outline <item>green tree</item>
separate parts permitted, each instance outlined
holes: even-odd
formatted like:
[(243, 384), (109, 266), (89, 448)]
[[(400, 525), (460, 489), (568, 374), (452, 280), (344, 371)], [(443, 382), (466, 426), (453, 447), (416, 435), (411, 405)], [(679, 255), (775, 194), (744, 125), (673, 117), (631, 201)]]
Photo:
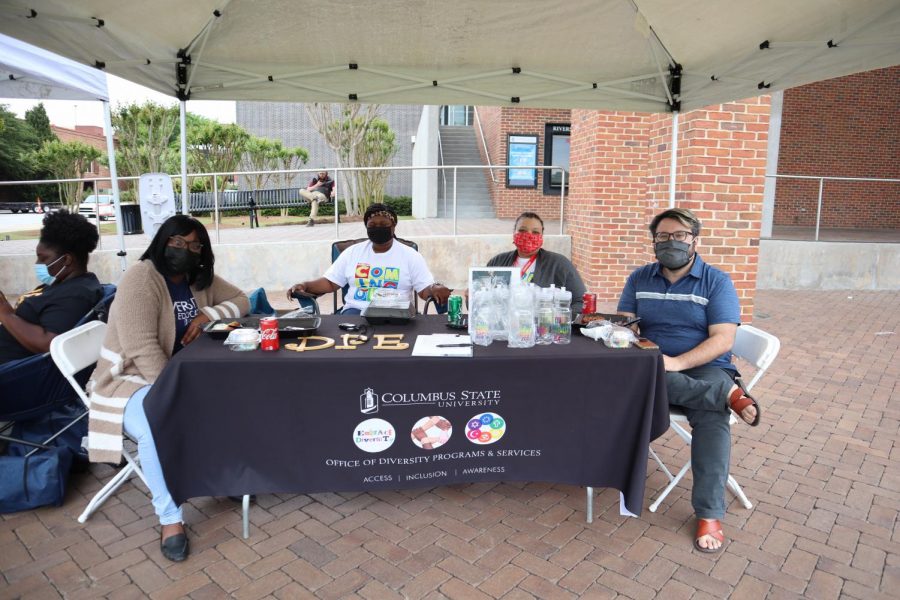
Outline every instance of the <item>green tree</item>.
[(25, 120), (31, 128), (40, 144), (46, 141), (52, 141), (58, 139), (56, 135), (52, 132), (49, 118), (44, 107), (43, 102), (39, 104), (25, 113)]
[(150, 101), (140, 105), (133, 103), (117, 107), (112, 114), (112, 123), (117, 143), (116, 158), (118, 174), (122, 176), (139, 176), (144, 173), (157, 172), (171, 172), (177, 169), (179, 157), (178, 140), (178, 127), (179, 113), (177, 107), (166, 107)]
[[(188, 126), (188, 157), (193, 170), (200, 172), (219, 172), (226, 173), (236, 171), (251, 136), (246, 130), (235, 124), (228, 124), (224, 125), (208, 119), (202, 119), (198, 127)], [(224, 176), (220, 180), (219, 190), (224, 186)], [(208, 179), (204, 183), (208, 191), (210, 188), (210, 183)]]
[[(284, 149), (281, 141), (258, 137), (251, 137), (247, 140), (241, 162), (241, 168), (245, 171), (273, 171), (280, 168), (280, 162), (279, 158)], [(265, 188), (274, 175), (270, 173), (257, 173), (246, 177), (250, 182), (251, 188), (255, 191)]]
[[(357, 156), (355, 150), (356, 146), (362, 142), (369, 124), (378, 115), (380, 105), (312, 103), (305, 106), (314, 126), (331, 149), (336, 153), (339, 167), (356, 167)], [(360, 207), (359, 177), (351, 175), (349, 179), (349, 194), (345, 199), (346, 210), (348, 215), (362, 214)]]
[(24, 121), (19, 119), (10, 111), (6, 105), (0, 105), (0, 180), (7, 181), (31, 179), (34, 174), (34, 165), (25, 157), (40, 148), (40, 143), (32, 128)]
[[(368, 125), (362, 140), (355, 148), (357, 166), (388, 167), (399, 149), (395, 135), (386, 121), (380, 118), (375, 118)], [(383, 202), (386, 181), (390, 171), (383, 170), (357, 171), (360, 194), (360, 211), (364, 212), (370, 204)]]
[[(30, 154), (29, 158), (34, 165), (49, 172), (57, 179), (80, 179), (89, 168), (91, 162), (101, 157), (102, 153), (92, 146), (79, 142), (62, 142), (55, 140), (44, 142), (40, 149)], [(71, 208), (76, 208), (80, 202), (83, 182), (79, 181), (59, 183), (60, 195), (64, 203)]]

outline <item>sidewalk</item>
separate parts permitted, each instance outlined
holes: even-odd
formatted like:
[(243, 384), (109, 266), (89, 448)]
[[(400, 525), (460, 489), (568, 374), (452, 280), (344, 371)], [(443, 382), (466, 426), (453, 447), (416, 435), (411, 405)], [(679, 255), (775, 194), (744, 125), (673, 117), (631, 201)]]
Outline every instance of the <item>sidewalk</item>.
[[(595, 501), (595, 522), (585, 524), (585, 490), (572, 486), (525, 483), (478, 484), (371, 494), (263, 495), (251, 509), (251, 538), (242, 540), (239, 505), (223, 498), (201, 498), (185, 506), (193, 552), (187, 563), (169, 564), (158, 552), (158, 528), (144, 484), (127, 483), (83, 527), (75, 520), (92, 494), (112, 475), (111, 467), (93, 466), (89, 473), (75, 475), (64, 505), (0, 517), (0, 598), (179, 598), (304, 598), (615, 598), (861, 598), (896, 598), (900, 585), (900, 384), (900, 292), (789, 292), (760, 290), (757, 295), (755, 325), (781, 337), (781, 354), (756, 389), (764, 410), (760, 427), (734, 426), (733, 471), (755, 506), (747, 511), (731, 499), (724, 525), (729, 541), (721, 555), (702, 555), (691, 548), (690, 474), (654, 515), (647, 510), (637, 519), (618, 517), (618, 491), (604, 489)], [(669, 434), (653, 445), (670, 466), (687, 456), (679, 441)], [(664, 486), (664, 476), (649, 462), (646, 504)]]

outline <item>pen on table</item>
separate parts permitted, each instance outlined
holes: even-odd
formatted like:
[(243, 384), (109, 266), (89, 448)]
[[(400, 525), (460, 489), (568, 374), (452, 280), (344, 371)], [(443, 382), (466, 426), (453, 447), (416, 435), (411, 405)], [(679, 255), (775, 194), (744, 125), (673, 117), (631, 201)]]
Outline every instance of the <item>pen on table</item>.
[(470, 347), (474, 345), (471, 343), (456, 343), (454, 344), (438, 344), (435, 346), (439, 348), (460, 347)]

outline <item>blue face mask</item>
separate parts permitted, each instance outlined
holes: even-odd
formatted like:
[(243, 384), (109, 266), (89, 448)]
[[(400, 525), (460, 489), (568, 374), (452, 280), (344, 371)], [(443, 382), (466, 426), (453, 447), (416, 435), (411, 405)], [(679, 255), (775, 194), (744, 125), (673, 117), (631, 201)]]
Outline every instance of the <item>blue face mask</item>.
[(63, 266), (57, 274), (57, 276), (51, 275), (48, 268), (63, 258), (63, 256), (60, 256), (49, 264), (38, 263), (34, 264), (34, 271), (38, 281), (46, 286), (52, 285), (56, 280), (58, 275), (64, 270), (65, 266)]

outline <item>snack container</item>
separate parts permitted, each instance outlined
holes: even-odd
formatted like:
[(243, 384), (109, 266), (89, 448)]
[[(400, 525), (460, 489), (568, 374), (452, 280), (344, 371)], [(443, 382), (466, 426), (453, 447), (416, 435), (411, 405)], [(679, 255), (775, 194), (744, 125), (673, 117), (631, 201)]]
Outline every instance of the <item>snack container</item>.
[(612, 348), (626, 348), (630, 346), (632, 336), (630, 331), (618, 329), (614, 329), (605, 340), (605, 346)]
[(230, 332), (224, 344), (234, 351), (251, 351), (257, 349), (260, 341), (260, 334), (256, 329), (244, 328), (239, 328)]

